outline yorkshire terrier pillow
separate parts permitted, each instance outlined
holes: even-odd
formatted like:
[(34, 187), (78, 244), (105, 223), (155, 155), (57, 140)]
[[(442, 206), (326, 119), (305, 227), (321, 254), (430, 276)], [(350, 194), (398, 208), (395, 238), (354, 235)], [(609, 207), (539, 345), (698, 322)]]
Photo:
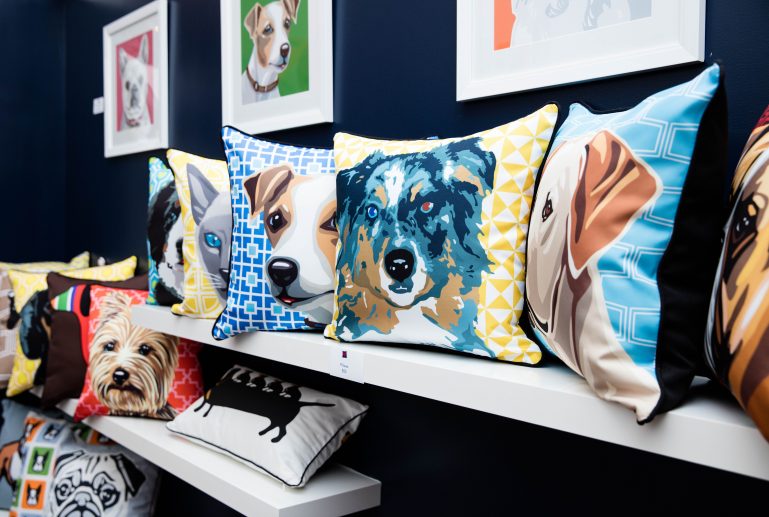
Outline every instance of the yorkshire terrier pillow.
[(147, 291), (106, 288), (92, 285), (89, 325), (88, 371), (74, 417), (77, 422), (90, 415), (137, 416), (169, 420), (185, 409), (202, 394), (202, 379), (197, 354), (200, 348), (199, 344), (134, 325), (131, 320), (131, 306), (146, 302)]
[(523, 308), (527, 227), (535, 180), (551, 138), (557, 115), (557, 105), (548, 105), (520, 120), (464, 138), (412, 141), (380, 141), (339, 133), (335, 138), (339, 238), (334, 319), (326, 330), (327, 337), (347, 341), (374, 341), (431, 345), (511, 362), (535, 364), (541, 360), (541, 349), (525, 336), (518, 324)]
[(221, 132), (229, 168), (234, 219), (231, 270), (227, 304), (212, 332), (215, 339), (223, 339), (246, 331), (265, 330), (321, 329), (331, 321), (333, 305), (334, 259), (338, 236), (336, 225), (336, 191), (333, 152), (329, 149), (296, 147), (259, 140), (226, 126)]

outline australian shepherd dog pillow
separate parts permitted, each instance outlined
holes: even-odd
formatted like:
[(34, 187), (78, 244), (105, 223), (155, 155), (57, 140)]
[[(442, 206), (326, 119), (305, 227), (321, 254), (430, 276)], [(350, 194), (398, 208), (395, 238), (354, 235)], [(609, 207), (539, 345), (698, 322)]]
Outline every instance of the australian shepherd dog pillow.
[(339, 238), (334, 318), (325, 335), (345, 341), (373, 341), (430, 345), (506, 361), (530, 364), (539, 363), (541, 351), (518, 326), (523, 307), (527, 229), (535, 181), (557, 119), (557, 105), (548, 105), (522, 119), (467, 137), (441, 140), (381, 141), (340, 133), (335, 138)]
[(92, 285), (90, 297), (88, 369), (83, 390), (74, 415), (75, 422), (92, 415), (137, 416), (170, 420), (202, 395), (202, 377), (197, 355), (201, 345), (196, 343), (134, 325), (131, 320), (130, 310), (133, 305), (145, 303), (147, 291), (108, 288)]

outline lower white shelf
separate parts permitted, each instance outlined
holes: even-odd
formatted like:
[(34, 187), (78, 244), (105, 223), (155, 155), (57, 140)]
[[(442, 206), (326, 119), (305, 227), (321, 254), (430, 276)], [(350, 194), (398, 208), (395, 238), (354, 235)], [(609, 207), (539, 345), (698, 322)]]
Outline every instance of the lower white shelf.
[[(113, 440), (238, 511), (248, 516), (303, 517), (339, 516), (379, 506), (381, 494), (381, 483), (344, 466), (331, 464), (321, 469), (303, 489), (288, 488), (232, 459), (178, 437), (166, 429), (164, 421), (140, 418), (92, 416), (86, 419), (85, 423)], [(69, 415), (73, 415), (77, 402), (73, 399), (60, 403), (59, 408)]]
[(244, 353), (327, 373), (343, 348), (350, 358), (357, 355), (357, 373), (366, 383), (613, 443), (769, 481), (769, 447), (750, 419), (735, 402), (699, 397), (643, 426), (637, 425), (632, 412), (618, 405), (598, 399), (581, 378), (560, 364), (533, 368), (458, 355), (372, 344), (341, 345), (316, 333), (300, 332), (254, 332), (223, 341), (215, 341), (211, 335), (212, 321), (176, 316), (167, 308), (148, 306), (133, 307), (133, 321), (138, 325), (201, 342)]

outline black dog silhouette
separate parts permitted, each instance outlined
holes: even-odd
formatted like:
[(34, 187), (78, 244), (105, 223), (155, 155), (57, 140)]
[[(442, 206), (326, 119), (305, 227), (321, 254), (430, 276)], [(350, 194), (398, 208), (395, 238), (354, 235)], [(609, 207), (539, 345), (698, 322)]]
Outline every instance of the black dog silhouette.
[(286, 426), (293, 421), (303, 407), (314, 406), (331, 407), (336, 404), (315, 402), (300, 402), (301, 394), (298, 386), (292, 385), (284, 386), (280, 381), (275, 380), (267, 384), (265, 376), (249, 370), (234, 368), (206, 393), (201, 404), (193, 410), (196, 412), (209, 405), (202, 417), (207, 417), (214, 406), (226, 407), (266, 417), (270, 420), (270, 424), (258, 434), (262, 436), (274, 429), (278, 428), (278, 435), (270, 440), (274, 443), (279, 442), (286, 434)]

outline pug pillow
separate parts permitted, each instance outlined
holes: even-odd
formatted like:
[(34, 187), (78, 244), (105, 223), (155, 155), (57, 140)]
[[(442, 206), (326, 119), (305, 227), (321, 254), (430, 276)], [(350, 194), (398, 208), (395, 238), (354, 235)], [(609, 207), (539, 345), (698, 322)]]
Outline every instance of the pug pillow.
[(719, 66), (713, 65), (689, 82), (652, 95), (631, 110), (597, 115), (575, 103), (555, 138), (537, 190), (529, 234), (526, 298), (531, 323), (538, 341), (585, 378), (597, 396), (632, 408), (641, 424), (681, 402), (699, 365), (712, 283), (720, 248), (726, 148), (726, 110)]
[(374, 341), (435, 346), (511, 362), (537, 364), (542, 356), (538, 346), (526, 336), (518, 324), (523, 308), (526, 236), (534, 184), (551, 137), (557, 114), (557, 106), (549, 105), (516, 121), (468, 137), (439, 140), (397, 141), (376, 140), (340, 133), (335, 136), (339, 235), (334, 316), (325, 336), (344, 341)]
[(736, 169), (730, 194), (731, 213), (728, 220), (719, 269), (714, 288), (705, 349), (705, 354), (712, 377), (726, 385), (755, 422), (765, 438), (769, 440), (769, 299), (766, 294), (769, 283), (769, 275), (766, 268), (769, 237), (769, 217), (768, 213), (769, 186), (769, 107), (751, 134)]
[(174, 420), (166, 424), (168, 429), (201, 445), (223, 453), (291, 487), (302, 487), (325, 462), (357, 429), (368, 407), (355, 401), (286, 382), (241, 366), (234, 366), (197, 402)]
[(330, 322), (333, 304), (334, 257), (338, 236), (336, 225), (336, 199), (333, 154), (331, 150), (289, 146), (257, 139), (226, 126), (221, 132), (229, 168), (234, 218), (231, 272), (227, 303), (213, 330), (215, 339), (222, 339), (253, 330), (321, 329)]
[(197, 355), (201, 345), (197, 343), (134, 325), (130, 317), (131, 306), (146, 302), (147, 291), (116, 289), (93, 285), (90, 289), (90, 299), (87, 367), (85, 382), (74, 415), (75, 422), (92, 415), (137, 416), (165, 420), (169, 420), (185, 409), (202, 394), (202, 375)]
[(172, 171), (165, 166), (161, 159), (152, 157), (149, 161), (149, 198), (147, 219), (149, 292), (147, 304), (167, 306), (182, 303), (184, 290), (184, 269), (183, 248), (184, 226), (181, 214), (181, 207)]
[(184, 227), (182, 253), (184, 272), (183, 301), (172, 306), (172, 313), (199, 318), (215, 318), (220, 314), (224, 306), (229, 278), (230, 246), (232, 223), (227, 165), (224, 161), (207, 159), (172, 149), (167, 152), (168, 161), (174, 172), (176, 188), (181, 206), (181, 216)]

